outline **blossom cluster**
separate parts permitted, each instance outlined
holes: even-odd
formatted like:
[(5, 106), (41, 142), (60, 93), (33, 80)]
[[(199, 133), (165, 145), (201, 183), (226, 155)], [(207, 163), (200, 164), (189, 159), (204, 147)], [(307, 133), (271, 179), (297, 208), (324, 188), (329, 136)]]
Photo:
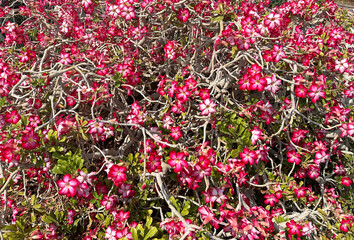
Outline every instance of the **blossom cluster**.
[(268, 0), (244, 1), (216, 0), (140, 0), (53, 0), (33, 1), (19, 0), (13, 4), (3, 3), (0, 8), (0, 174), (0, 237), (7, 239), (147, 239), (346, 239), (354, 234), (353, 190), (354, 138), (354, 50), (353, 15), (339, 8), (332, 0), (310, 1), (289, 0), (279, 6)]

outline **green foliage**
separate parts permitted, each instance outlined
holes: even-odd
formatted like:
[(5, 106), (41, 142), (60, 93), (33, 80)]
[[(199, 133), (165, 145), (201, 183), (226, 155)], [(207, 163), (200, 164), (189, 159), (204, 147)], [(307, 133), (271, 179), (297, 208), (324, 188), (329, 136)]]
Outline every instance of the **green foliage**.
[(118, 88), (122, 86), (121, 85), (125, 83), (126, 81), (126, 80), (121, 73), (117, 72), (112, 78), (113, 81), (114, 79), (114, 86)]
[(26, 219), (26, 215), (24, 215), (20, 217), (19, 216), (16, 222), (12, 225), (4, 226), (1, 228), (5, 233), (3, 234), (3, 238), (9, 240), (17, 240), (30, 239), (30, 236), (32, 232), (36, 230), (36, 227), (34, 227), (28, 226)]
[(238, 153), (242, 151), (244, 147), (249, 146), (251, 146), (251, 133), (249, 128), (245, 120), (240, 117), (238, 117), (236, 113), (226, 113), (225, 116), (225, 120), (223, 121), (219, 121), (217, 124), (217, 128), (225, 135), (220, 138), (227, 143), (227, 148), (230, 149), (237, 149), (234, 153)]
[[(170, 200), (172, 204), (176, 209), (182, 216), (187, 216), (189, 213), (191, 207), (190, 202), (186, 200), (182, 202), (178, 199), (177, 199), (172, 196), (171, 195)], [(167, 216), (171, 217), (173, 213), (169, 212), (168, 211)]]
[(8, 103), (6, 99), (6, 97), (2, 97), (1, 99), (0, 97), (0, 108), (3, 107), (5, 107)]
[(69, 174), (74, 174), (77, 170), (82, 168), (83, 167), (84, 159), (82, 159), (81, 150), (77, 150), (73, 155), (71, 151), (67, 152), (64, 156), (56, 152), (53, 153), (52, 157), (58, 160), (53, 169), (53, 173), (56, 174), (64, 174), (62, 175)]
[(153, 220), (152, 216), (151, 218), (152, 210), (149, 210), (146, 219), (145, 228), (142, 224), (138, 224), (135, 228), (131, 228), (132, 236), (133, 240), (146, 240), (151, 239), (158, 234), (158, 228), (154, 226), (152, 226)]

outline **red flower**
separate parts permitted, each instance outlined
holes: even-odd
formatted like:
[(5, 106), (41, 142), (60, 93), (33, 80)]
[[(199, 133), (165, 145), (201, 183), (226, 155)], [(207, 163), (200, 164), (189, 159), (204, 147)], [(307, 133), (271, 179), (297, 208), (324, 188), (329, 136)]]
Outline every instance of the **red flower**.
[(253, 90), (263, 91), (265, 87), (267, 84), (267, 80), (261, 77), (262, 76), (258, 74), (252, 77), (251, 78), (251, 82), (250, 80), (251, 85), (250, 89)]
[(21, 139), (22, 145), (21, 143), (21, 147), (27, 150), (32, 150), (39, 147), (40, 146), (39, 141), (40, 141), (40, 137), (32, 130), (28, 133), (23, 135)]
[(176, 127), (171, 127), (171, 133), (169, 134), (175, 141), (179, 139), (181, 136), (182, 138), (182, 132), (181, 134), (180, 127), (178, 126)]
[(301, 161), (301, 157), (298, 153), (297, 154), (295, 150), (291, 150), (293, 151), (287, 152), (288, 162), (292, 163), (296, 162), (294, 163), (299, 164)]
[(341, 222), (340, 230), (344, 232), (348, 232), (350, 227), (351, 227), (352, 223), (351, 224), (351, 220), (347, 219), (343, 219)]
[(299, 238), (301, 236), (302, 236), (301, 232), (302, 228), (302, 226), (298, 224), (293, 220), (289, 221), (291, 222), (286, 223), (286, 226), (290, 229), (288, 230), (289, 234), (289, 239), (293, 239), (291, 237), (291, 235), (293, 235), (297, 234)]
[(264, 197), (266, 198), (264, 201), (265, 204), (269, 204), (272, 208), (274, 205), (274, 204), (279, 202), (278, 198), (276, 198), (274, 194), (269, 194), (271, 195), (266, 194)]
[(21, 119), (21, 117), (17, 112), (17, 110), (13, 110), (11, 113), (7, 112), (6, 115), (6, 122), (10, 123), (15, 124)]
[(250, 163), (252, 166), (256, 160), (257, 162), (258, 157), (255, 151), (249, 151), (249, 149), (248, 148), (244, 148), (243, 152), (242, 152), (239, 154), (241, 158), (244, 163), (245, 164)]
[(127, 180), (127, 177), (125, 173), (126, 169), (125, 167), (121, 166), (119, 166), (115, 164), (116, 165), (111, 166), (108, 173), (108, 178), (114, 181), (114, 185), (118, 186), (120, 185)]
[(60, 188), (59, 194), (63, 195), (67, 195), (67, 197), (72, 197), (76, 195), (76, 189), (79, 185), (80, 184), (78, 180), (75, 178), (71, 179), (71, 175), (70, 174), (66, 174), (63, 178), (63, 180), (58, 180), (57, 183)]
[(352, 181), (349, 177), (343, 177), (341, 180), (342, 184), (346, 186), (350, 186), (353, 182)]
[(313, 99), (311, 101), (314, 103), (318, 101), (320, 97), (324, 98), (326, 97), (326, 93), (321, 90), (323, 90), (323, 86), (319, 86), (315, 84), (314, 84), (310, 86), (308, 96)]
[(187, 9), (179, 9), (177, 17), (180, 21), (185, 22), (189, 19), (190, 15), (189, 10)]
[(295, 92), (297, 97), (304, 98), (307, 96), (307, 88), (305, 86), (301, 85), (297, 85), (295, 88)]
[(185, 159), (186, 156), (185, 153), (181, 152), (177, 152), (173, 151), (170, 154), (170, 159), (166, 162), (172, 167), (174, 167), (174, 172), (176, 173), (181, 172), (183, 168), (187, 168), (188, 166), (188, 164), (186, 160)]
[(308, 190), (304, 187), (299, 187), (301, 188), (296, 188), (295, 187), (294, 192), (297, 198), (300, 198), (305, 196), (307, 191)]

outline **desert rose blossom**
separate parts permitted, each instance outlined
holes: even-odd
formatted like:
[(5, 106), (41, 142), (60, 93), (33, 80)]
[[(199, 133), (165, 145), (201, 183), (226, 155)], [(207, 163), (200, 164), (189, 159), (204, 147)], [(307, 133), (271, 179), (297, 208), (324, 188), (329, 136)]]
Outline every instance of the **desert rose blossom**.
[(6, 122), (10, 123), (15, 124), (21, 119), (21, 117), (17, 112), (17, 110), (12, 110), (14, 111), (9, 112), (11, 113), (7, 112), (6, 115)]
[(181, 134), (180, 127), (178, 126), (176, 127), (172, 127), (170, 128), (171, 132), (169, 135), (176, 141), (177, 140), (181, 137), (182, 137), (182, 132)]
[(201, 215), (200, 216), (203, 221), (203, 223), (201, 224), (205, 225), (209, 223), (209, 221), (211, 225), (217, 229), (219, 228), (219, 220), (218, 222), (215, 218), (215, 214), (211, 212), (211, 211), (208, 207), (204, 206), (203, 206), (199, 208), (198, 211)]
[(289, 239), (292, 239), (291, 235), (292, 236), (293, 236), (297, 235), (298, 239), (302, 236), (302, 233), (301, 232), (303, 227), (295, 222), (294, 220), (289, 221), (291, 222), (286, 223), (287, 228), (288, 226), (288, 230), (289, 234), (288, 235)]
[(74, 197), (76, 194), (76, 189), (79, 185), (80, 184), (78, 180), (75, 178), (71, 179), (71, 175), (70, 174), (66, 174), (63, 178), (63, 180), (58, 180), (57, 183), (60, 188), (59, 194), (64, 195), (65, 195), (68, 197)]
[(280, 22), (281, 16), (280, 14), (277, 14), (273, 12), (271, 12), (266, 18), (264, 21), (264, 23), (269, 29), (273, 29), (280, 25), (281, 21)]
[(208, 115), (216, 112), (216, 108), (215, 110), (216, 105), (215, 103), (208, 98), (209, 99), (205, 99), (204, 102), (199, 104), (200, 109), (201, 111), (201, 115), (207, 116)]
[(309, 222), (307, 223), (303, 226), (302, 233), (303, 236), (311, 236), (311, 234), (315, 232), (317, 230), (316, 226), (313, 225), (312, 222)]
[(125, 172), (127, 169), (125, 167), (114, 164), (114, 165), (109, 168), (108, 177), (109, 179), (113, 180), (115, 185), (118, 186), (120, 185), (127, 180), (127, 176), (126, 176)]
[(34, 132), (33, 128), (30, 132), (24, 134), (21, 139), (21, 147), (27, 150), (32, 150), (38, 148), (40, 145), (40, 136), (39, 138), (38, 134), (34, 133)]
[(342, 184), (346, 186), (350, 186), (353, 182), (352, 181), (349, 177), (342, 177), (341, 180)]
[(314, 84), (310, 86), (309, 90), (308, 95), (311, 99), (312, 102), (314, 103), (318, 101), (320, 97), (323, 98), (327, 97), (326, 96), (326, 94), (323, 90), (322, 92), (323, 88), (323, 86), (319, 86), (315, 84)]
[(74, 219), (73, 218), (76, 214), (76, 212), (74, 210), (68, 209), (67, 220), (69, 225), (73, 224)]
[(348, 59), (343, 59), (340, 61), (336, 60), (335, 63), (335, 70), (341, 72), (339, 73), (343, 73), (349, 68)]
[(177, 16), (178, 19), (184, 23), (185, 22), (189, 19), (190, 15), (190, 13), (188, 9), (181, 9), (183, 8), (179, 9)]
[(185, 153), (181, 152), (177, 152), (173, 151), (170, 154), (170, 158), (167, 162), (170, 166), (174, 168), (174, 172), (176, 173), (181, 172), (183, 168), (187, 168), (188, 166), (188, 164), (186, 160), (185, 161), (186, 156)]
[(279, 202), (279, 199), (274, 196), (276, 195), (272, 194), (267, 194), (263, 197), (265, 197), (264, 203), (270, 205), (272, 208), (274, 205), (274, 204)]

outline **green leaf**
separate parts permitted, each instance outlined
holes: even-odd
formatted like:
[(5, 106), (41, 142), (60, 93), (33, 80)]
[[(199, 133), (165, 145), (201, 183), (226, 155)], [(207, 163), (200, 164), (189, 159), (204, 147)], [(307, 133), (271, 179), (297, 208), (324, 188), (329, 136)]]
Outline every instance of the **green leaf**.
[(111, 224), (112, 220), (110, 216), (111, 215), (106, 216), (104, 223), (106, 225), (104, 226), (109, 226)]
[(175, 198), (172, 196), (171, 195), (170, 200), (171, 202), (177, 210), (179, 213), (180, 211), (180, 207), (177, 203)]
[(190, 202), (189, 201), (185, 201), (183, 209), (181, 212), (181, 215), (184, 216), (188, 215), (189, 213), (190, 206)]
[(16, 224), (16, 225), (19, 229), (21, 232), (22, 233), (26, 232), (24, 231), (25, 229), (25, 225), (22, 219), (22, 218), (18, 220), (17, 220), (15, 224)]
[(36, 202), (36, 196), (35, 195), (31, 195), (31, 202), (30, 200), (31, 205), (34, 205)]
[(224, 16), (216, 16), (218, 17), (214, 17), (210, 20), (213, 22), (221, 22), (223, 20)]
[(7, 103), (6, 97), (2, 97), (1, 99), (0, 97), (0, 108), (7, 105), (8, 101)]
[(48, 224), (53, 223), (58, 223), (57, 218), (56, 220), (55, 216), (52, 215), (52, 213), (49, 215), (45, 215), (42, 217), (42, 221)]
[(146, 224), (147, 228), (150, 228), (151, 225), (153, 220), (152, 217), (148, 216), (147, 216), (146, 220)]
[(155, 236), (158, 231), (156, 227), (152, 227), (146, 235), (145, 234), (144, 240), (146, 240)]
[(96, 215), (96, 218), (101, 221), (105, 220), (104, 219), (104, 215), (101, 213), (100, 213)]
[(35, 223), (36, 222), (36, 218), (34, 213), (32, 211), (31, 216), (31, 223)]
[(54, 174), (64, 174), (62, 175), (69, 174), (74, 174), (77, 170), (82, 168), (83, 167), (84, 159), (82, 159), (81, 150), (77, 150), (72, 156), (71, 150), (63, 156), (55, 152), (52, 156), (58, 160), (52, 171), (53, 171)]
[(137, 228), (136, 230), (136, 228), (132, 228), (131, 230), (132, 234), (132, 239), (134, 240), (138, 240)]

